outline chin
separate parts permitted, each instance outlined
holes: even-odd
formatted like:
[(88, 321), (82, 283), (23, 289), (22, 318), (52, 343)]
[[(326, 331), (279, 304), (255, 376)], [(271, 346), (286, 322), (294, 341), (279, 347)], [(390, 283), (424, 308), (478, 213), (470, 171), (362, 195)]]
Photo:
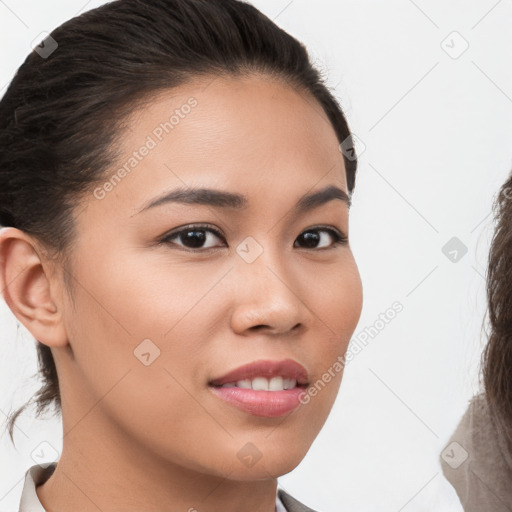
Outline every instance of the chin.
[(225, 471), (221, 471), (223, 476), (232, 480), (241, 481), (246, 481), (267, 480), (277, 478), (290, 472), (298, 466), (304, 457), (306, 453), (298, 453), (292, 448), (288, 451), (274, 451), (271, 456), (266, 456), (262, 453), (261, 458), (246, 465), (237, 458), (236, 462), (228, 466)]

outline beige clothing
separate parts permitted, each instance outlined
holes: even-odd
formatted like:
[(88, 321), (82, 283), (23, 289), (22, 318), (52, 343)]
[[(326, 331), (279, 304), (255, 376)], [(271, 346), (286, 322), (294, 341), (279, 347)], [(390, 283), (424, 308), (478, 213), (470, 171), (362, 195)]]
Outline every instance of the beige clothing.
[[(45, 482), (50, 477), (54, 470), (57, 463), (54, 462), (45, 467), (38, 464), (31, 467), (25, 472), (25, 480), (20, 503), (19, 512), (46, 512), (39, 499), (36, 492), (36, 486)], [(295, 499), (287, 493), (278, 485), (276, 496), (276, 512), (316, 512), (312, 509), (307, 507)]]
[(487, 403), (483, 393), (473, 397), (469, 404), (468, 408), (447, 445), (441, 454), (440, 460), (444, 475), (455, 489), (458, 495), (465, 512), (512, 512), (512, 455), (506, 451), (504, 439), (499, 435), (490, 417)]

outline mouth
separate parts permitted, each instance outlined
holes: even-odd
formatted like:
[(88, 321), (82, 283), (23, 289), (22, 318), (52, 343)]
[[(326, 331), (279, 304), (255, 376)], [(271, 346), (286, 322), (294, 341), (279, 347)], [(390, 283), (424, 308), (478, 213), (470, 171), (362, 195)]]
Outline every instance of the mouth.
[(217, 397), (245, 412), (257, 416), (270, 418), (287, 414), (300, 405), (302, 397), (305, 393), (305, 389), (309, 386), (308, 374), (304, 367), (291, 359), (280, 361), (258, 361), (245, 365), (209, 382), (209, 387)]
[(209, 385), (215, 387), (236, 387), (244, 389), (248, 389), (268, 391), (281, 391), (298, 387), (307, 387), (309, 384), (309, 377), (305, 368), (297, 362), (291, 359), (279, 360), (281, 361), (263, 360), (258, 360), (248, 364), (239, 367), (221, 376), (210, 381)]

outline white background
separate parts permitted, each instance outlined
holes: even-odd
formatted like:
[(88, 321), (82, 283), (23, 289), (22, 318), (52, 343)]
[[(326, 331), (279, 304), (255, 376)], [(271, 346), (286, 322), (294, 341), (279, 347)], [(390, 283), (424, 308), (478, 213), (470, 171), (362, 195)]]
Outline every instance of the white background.
[[(260, 0), (252, 3), (305, 44), (344, 108), (353, 131), (362, 142), (358, 174), (351, 215), (351, 243), (363, 279), (365, 302), (354, 340), (397, 300), (404, 310), (372, 338), (347, 367), (338, 398), (328, 420), (301, 465), (278, 480), (283, 488), (311, 507), (322, 512), (364, 511), (386, 512), (461, 511), (452, 488), (444, 481), (438, 459), (471, 397), (478, 389), (478, 365), (485, 337), (481, 330), (486, 308), (485, 269), (492, 227), (491, 202), (512, 166), (512, 73), (510, 65), (512, 4), (510, 0), (451, 1), (441, 0), (336, 1), (332, 0)], [(31, 42), (43, 31), (49, 31), (79, 12), (101, 5), (102, 1), (68, 0), (51, 1), (4, 0), (0, 2), (0, 95), (29, 51)], [(11, 409), (20, 405), (38, 389), (34, 341), (2, 302), (0, 306), (0, 422)], [(31, 410), (20, 418), (16, 432), (17, 451), (13, 449), (7, 435), (0, 439), (0, 512), (17, 511), (25, 470), (34, 463), (29, 454), (43, 439), (61, 447), (59, 419), (35, 420)], [(452, 262), (441, 249), (454, 236), (469, 249), (457, 262)]]

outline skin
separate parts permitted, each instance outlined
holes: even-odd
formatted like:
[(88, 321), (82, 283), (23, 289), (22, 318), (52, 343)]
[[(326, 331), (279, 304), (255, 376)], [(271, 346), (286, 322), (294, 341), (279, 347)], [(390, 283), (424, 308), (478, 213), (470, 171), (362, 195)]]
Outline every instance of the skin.
[[(193, 96), (199, 103), (150, 153), (101, 200), (91, 193), (80, 200), (76, 209), (77, 239), (72, 248), (70, 274), (73, 290), (66, 289), (61, 266), (47, 258), (40, 245), (30, 236), (12, 227), (0, 231), (1, 282), (7, 304), (36, 339), (52, 348), (62, 390), (63, 448), (57, 468), (47, 482), (36, 489), (43, 506), (50, 511), (123, 511), (274, 512), (277, 477), (293, 470), (305, 456), (332, 409), (342, 377), (341, 371), (309, 402), (283, 417), (265, 418), (248, 414), (214, 396), (207, 382), (253, 360), (293, 358), (305, 367), (313, 384), (344, 354), (361, 314), (362, 284), (349, 244), (336, 245), (330, 233), (321, 230), (318, 248), (308, 246), (300, 235), (318, 225), (331, 226), (348, 236), (349, 207), (337, 198), (299, 216), (292, 209), (301, 196), (332, 184), (347, 192), (344, 163), (333, 128), (315, 99), (277, 80), (255, 74), (242, 78), (204, 78), (165, 92), (130, 117), (129, 130), (122, 138), (122, 156), (110, 171), (109, 178), (171, 113)], [(183, 186), (204, 186), (246, 195), (249, 207), (241, 211), (202, 205), (168, 203), (137, 213), (144, 204), (166, 191)], [(206, 248), (186, 250), (182, 237), (158, 245), (163, 236), (180, 227), (205, 222), (222, 233), (223, 239), (207, 231)], [(159, 348), (160, 356), (146, 367), (133, 353), (145, 338)], [(235, 250), (250, 235), (264, 250), (256, 260), (249, 264)], [(242, 463), (236, 453), (250, 441), (262, 455), (251, 468)]]

